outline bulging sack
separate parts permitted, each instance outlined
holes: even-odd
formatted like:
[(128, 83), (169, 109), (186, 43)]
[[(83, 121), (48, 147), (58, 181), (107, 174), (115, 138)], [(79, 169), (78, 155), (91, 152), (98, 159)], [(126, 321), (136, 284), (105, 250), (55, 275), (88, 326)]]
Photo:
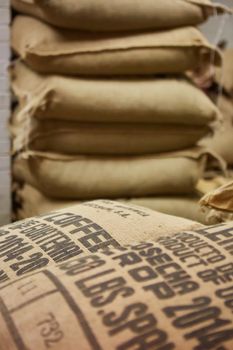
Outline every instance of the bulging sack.
[[(16, 278), (35, 271), (50, 264), (61, 263), (75, 257), (83, 256), (89, 253), (94, 253), (107, 248), (117, 248), (138, 241), (144, 241), (148, 239), (154, 239), (159, 236), (203, 227), (204, 226), (196, 222), (167, 215), (136, 206), (124, 204), (107, 200), (102, 200), (85, 203), (51, 213), (49, 213), (2, 227), (0, 236), (1, 252), (0, 286)], [(0, 326), (0, 335), (2, 330)], [(17, 259), (20, 255), (21, 259)]]
[[(165, 196), (124, 199), (119, 199), (119, 202), (129, 205), (136, 205), (147, 208), (170, 215), (181, 217), (199, 222), (205, 224), (205, 217), (201, 210), (198, 202), (200, 198), (196, 195), (191, 196)], [(18, 187), (15, 191), (15, 203), (17, 203), (17, 207), (15, 211), (16, 218), (19, 220), (47, 213), (56, 210), (79, 204), (80, 202), (76, 200), (60, 200), (47, 197), (36, 189), (29, 185), (26, 184), (22, 186), (16, 186)]]
[(11, 0), (12, 5), (17, 11), (34, 16), (54, 25), (61, 27), (94, 31), (118, 31), (142, 29), (153, 28), (159, 29), (164, 28), (170, 28), (187, 25), (195, 25), (204, 22), (210, 15), (227, 11), (226, 7), (214, 4), (208, 0), (144, 0), (143, 2), (139, 0), (111, 0), (111, 3), (107, 0), (72, 0), (60, 1), (62, 0)]
[(14, 50), (30, 67), (39, 72), (52, 74), (87, 75), (137, 75), (163, 73), (179, 73), (188, 70), (208, 68), (214, 57), (215, 64), (219, 65), (221, 61), (220, 53), (213, 47), (208, 42), (200, 32), (194, 27), (177, 28), (165, 31), (144, 32), (106, 33), (100, 33), (96, 34), (60, 29), (50, 26), (36, 19), (24, 16), (18, 16), (13, 20), (12, 31), (12, 38), (11, 43)]
[[(79, 349), (91, 350), (92, 349), (114, 350), (139, 349), (167, 350), (184, 349), (188, 350), (199, 349), (233, 349), (232, 284), (231, 278), (232, 256), (228, 244), (223, 244), (227, 233), (232, 236), (232, 223), (226, 225), (176, 233), (170, 232), (153, 240), (128, 245), (127, 248), (117, 247), (81, 257), (75, 257), (59, 264), (42, 265), (40, 271), (36, 271), (31, 275), (24, 275), (1, 288), (0, 293), (1, 310), (0, 325), (0, 339), (2, 349), (47, 349), (49, 344), (55, 345), (57, 350), (76, 350), (78, 345)], [(94, 225), (82, 226), (86, 219), (57, 213), (40, 219), (45, 225), (62, 228), (65, 238), (68, 232), (74, 232), (71, 236), (77, 236), (78, 231), (93, 229)], [(32, 234), (33, 227), (28, 220), (26, 223), (17, 224), (11, 229), (15, 235), (17, 228), (22, 237)], [(85, 231), (83, 238), (88, 242), (88, 235)], [(48, 245), (48, 235), (44, 240), (44, 246)], [(39, 234), (34, 232), (34, 241)], [(7, 228), (2, 230), (8, 233)]]
[(11, 129), (13, 137), (13, 152), (18, 152), (24, 150), (33, 150), (77, 155), (78, 154), (101, 154), (105, 155), (110, 154), (122, 155), (158, 153), (186, 149), (195, 146), (199, 140), (211, 132), (211, 129), (206, 126), (172, 125), (151, 124), (103, 123), (83, 123), (55, 120), (40, 120), (28, 117), (20, 119), (20, 111), (13, 116), (11, 124)]
[(223, 119), (222, 125), (215, 129), (213, 133), (206, 138), (200, 141), (200, 145), (207, 147), (211, 149), (218, 154), (222, 156), (222, 157), (229, 165), (233, 165), (233, 107), (233, 99), (231, 100), (225, 96), (221, 96), (218, 100), (218, 107), (221, 112)]
[(54, 75), (42, 75), (34, 72), (18, 61), (11, 69), (13, 90), (23, 106), (22, 113), (40, 118), (82, 121), (83, 122), (108, 122), (163, 123), (190, 125), (205, 125), (215, 121), (219, 116), (219, 111), (207, 96), (201, 91), (183, 78), (168, 78), (160, 79), (152, 77), (143, 78), (95, 79), (73, 78)]
[(224, 185), (213, 191), (207, 194), (201, 199), (200, 203), (203, 209), (206, 214), (206, 221), (211, 224), (211, 223), (215, 223), (229, 221), (233, 221), (233, 182), (230, 182)]
[(196, 149), (192, 150), (171, 153), (163, 153), (159, 155), (118, 157), (102, 156), (65, 156), (65, 155), (34, 152), (28, 152), (20, 154), (15, 159), (13, 168), (14, 176), (16, 180), (30, 184), (49, 197), (61, 199), (89, 199), (102, 198), (141, 197), (149, 195), (186, 194), (195, 191), (195, 187), (199, 179), (203, 174), (209, 153), (204, 149)]

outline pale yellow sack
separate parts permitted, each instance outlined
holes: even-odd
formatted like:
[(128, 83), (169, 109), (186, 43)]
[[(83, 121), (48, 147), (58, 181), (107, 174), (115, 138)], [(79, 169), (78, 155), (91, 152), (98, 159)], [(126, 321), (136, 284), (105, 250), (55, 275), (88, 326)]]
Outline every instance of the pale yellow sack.
[[(200, 197), (196, 195), (192, 196), (193, 197), (187, 196), (180, 197), (176, 196), (165, 196), (124, 199), (119, 199), (119, 201), (128, 205), (132, 204), (137, 205), (170, 215), (181, 217), (203, 223), (205, 223), (205, 217), (201, 210), (198, 202), (199, 202)], [(17, 219), (20, 220), (50, 212), (56, 210), (79, 204), (81, 201), (73, 200), (60, 200), (47, 197), (30, 185), (25, 184), (25, 185), (18, 187), (15, 191), (15, 199), (16, 207), (15, 214)]]
[[(229, 165), (233, 165), (233, 99), (231, 100), (224, 96), (220, 96), (218, 100), (218, 107), (221, 112), (223, 118), (221, 119), (223, 120), (222, 124), (215, 128), (214, 133), (206, 138), (200, 141), (200, 145), (205, 146), (211, 149), (217, 153), (222, 156), (222, 157)], [(233, 81), (233, 75), (232, 78)]]
[(12, 87), (14, 92), (24, 107), (21, 113), (39, 118), (71, 120), (86, 122), (119, 122), (166, 123), (189, 125), (205, 125), (215, 121), (219, 115), (219, 111), (211, 101), (201, 90), (194, 86), (183, 78), (163, 78), (159, 79), (154, 77), (141, 78), (95, 79), (73, 78), (54, 75), (41, 75), (34, 72), (18, 61), (11, 69), (12, 79)]
[[(171, 216), (160, 213), (141, 207), (105, 200), (88, 202), (58, 211), (23, 221), (16, 222), (0, 229), (0, 243), (1, 249), (0, 264), (0, 284), (9, 280), (22, 276), (27, 273), (33, 272), (42, 267), (51, 264), (65, 262), (73, 257), (82, 256), (88, 253), (94, 253), (102, 250), (106, 248), (117, 248), (129, 244), (133, 242), (144, 241), (148, 239), (154, 239), (159, 236), (203, 227), (203, 225), (192, 221)], [(4, 282), (3, 275), (7, 276)], [(0, 335), (2, 330), (0, 326)], [(17, 259), (20, 255), (21, 259)]]
[[(233, 223), (177, 233), (171, 225), (167, 234), (158, 234), (148, 241), (143, 238), (143, 229), (147, 231), (149, 221), (154, 229), (159, 226), (159, 215), (142, 219), (145, 212), (139, 208), (126, 208), (111, 204), (97, 204), (93, 213), (91, 203), (83, 207), (77, 207), (70, 210), (34, 219), (3, 228), (1, 239), (10, 249), (3, 257), (11, 261), (2, 263), (2, 281), (8, 277), (0, 291), (1, 310), (0, 317), (0, 344), (2, 350), (30, 349), (45, 350), (53, 346), (57, 350), (107, 350), (146, 349), (161, 350), (191, 350), (224, 349), (229, 350), (233, 348), (232, 291), (232, 259), (230, 243), (226, 243), (226, 237), (232, 236)], [(50, 255), (57, 257), (62, 248), (69, 237), (72, 242), (76, 240), (80, 253), (71, 259), (61, 253), (59, 265), (49, 262)], [(128, 231), (135, 228), (141, 243), (133, 242), (123, 249), (113, 237), (111, 244), (108, 239), (113, 231), (124, 233), (128, 241)], [(12, 249), (12, 236), (20, 238), (25, 250), (30, 247), (31, 260), (21, 251)], [(127, 216), (127, 219), (117, 218), (117, 212)], [(10, 272), (18, 277), (5, 276), (4, 271)], [(84, 254), (82, 247), (87, 252), (86, 245), (93, 254)], [(115, 246), (115, 249), (104, 250), (103, 247)], [(57, 238), (52, 231), (58, 229)]]
[(11, 129), (13, 137), (13, 152), (16, 153), (23, 150), (33, 150), (77, 155), (78, 154), (101, 154), (105, 155), (110, 154), (122, 155), (158, 153), (186, 149), (195, 146), (200, 139), (211, 133), (211, 129), (206, 126), (172, 125), (150, 124), (104, 123), (84, 123), (56, 120), (40, 120), (30, 117), (21, 118), (20, 112), (16, 112), (11, 121)]
[(209, 154), (205, 149), (192, 149), (192, 150), (169, 153), (163, 153), (158, 155), (118, 157), (104, 156), (67, 156), (59, 154), (54, 154), (34, 152), (28, 152), (19, 154), (14, 161), (13, 170), (15, 179), (21, 182), (25, 182), (35, 187), (46, 195), (53, 198), (68, 199), (83, 199), (108, 198), (135, 197), (143, 197), (148, 195), (185, 194), (195, 191), (195, 186), (203, 174)]
[(201, 199), (200, 203), (206, 216), (206, 221), (211, 224), (220, 222), (231, 221), (233, 220), (233, 182), (230, 182), (224, 185), (213, 191), (207, 194)]
[(209, 44), (200, 31), (193, 27), (178, 28), (164, 31), (145, 32), (105, 33), (100, 33), (96, 34), (60, 29), (50, 26), (34, 18), (23, 16), (17, 16), (13, 22), (11, 34), (11, 45), (15, 52), (32, 68), (41, 73), (47, 73), (77, 75), (118, 75), (168, 73), (177, 73), (195, 69), (208, 69), (210, 62), (219, 65), (221, 61), (220, 53), (214, 47)]
[(203, 22), (211, 15), (227, 11), (226, 7), (214, 4), (209, 0), (135, 0), (76, 0), (11, 0), (12, 5), (17, 11), (34, 16), (54, 25), (67, 28), (79, 29), (93, 31), (118, 31), (142, 29), (153, 28), (159, 29), (164, 28), (170, 28), (187, 25), (195, 25)]

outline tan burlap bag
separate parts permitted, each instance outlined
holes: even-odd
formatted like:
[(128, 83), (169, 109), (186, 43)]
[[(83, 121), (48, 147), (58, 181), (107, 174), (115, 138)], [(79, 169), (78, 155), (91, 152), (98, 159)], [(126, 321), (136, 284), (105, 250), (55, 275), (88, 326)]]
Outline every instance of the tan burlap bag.
[(183, 72), (187, 70), (208, 68), (214, 57), (215, 63), (219, 65), (221, 61), (220, 53), (213, 47), (208, 42), (196, 28), (192, 27), (178, 28), (165, 31), (126, 33), (121, 34), (111, 33), (100, 33), (96, 34), (60, 29), (53, 27), (33, 18), (24, 16), (18, 16), (13, 20), (12, 31), (12, 46), (15, 52), (31, 67), (37, 71), (45, 73), (80, 75), (114, 75), (121, 74), (125, 75), (136, 74), (174, 73)]
[(211, 223), (215, 223), (229, 221), (233, 221), (233, 183), (232, 181), (207, 194), (201, 199), (200, 203), (206, 216), (206, 221), (211, 224)]
[(17, 11), (37, 17), (45, 21), (60, 27), (81, 29), (93, 31), (109, 31), (120, 30), (118, 31), (152, 28), (160, 29), (161, 28), (170, 28), (187, 25), (195, 25), (204, 22), (210, 15), (225, 12), (226, 8), (220, 5), (213, 4), (210, 0), (144, 0), (143, 2), (139, 0), (111, 0), (111, 2), (107, 0), (67, 0), (63, 1), (59, 0), (11, 0), (13, 6)]
[[(213, 134), (208, 136), (207, 138), (200, 141), (200, 145), (208, 147), (223, 157), (223, 158), (229, 165), (233, 165), (233, 98), (231, 102), (231, 100), (225, 96), (221, 96), (218, 100), (218, 106), (220, 110), (223, 117), (223, 124), (216, 128)], [(232, 79), (233, 82), (233, 76)]]
[(43, 76), (34, 72), (21, 63), (17, 62), (11, 69), (13, 91), (25, 107), (22, 112), (30, 116), (36, 116), (37, 118), (60, 119), (72, 120), (90, 122), (123, 122), (164, 123), (198, 125), (205, 125), (217, 119), (219, 112), (215, 106), (204, 93), (182, 78), (178, 79), (170, 78), (157, 79), (153, 77), (142, 78), (96, 79), (87, 79), (66, 77), (54, 75)]
[(206, 126), (172, 125), (151, 124), (103, 123), (80, 123), (67, 121), (53, 120), (40, 120), (28, 117), (22, 118), (22, 114), (16, 112), (12, 119), (11, 125), (11, 129), (13, 136), (13, 152), (25, 150), (33, 150), (59, 153), (74, 154), (101, 154), (105, 155), (110, 154), (122, 155), (159, 153), (184, 149), (195, 146), (200, 139), (210, 133), (210, 129)]
[[(125, 203), (129, 205), (133, 204), (148, 208), (166, 214), (185, 218), (199, 222), (205, 223), (205, 218), (198, 203), (200, 198), (198, 196), (188, 197), (167, 196), (165, 197), (158, 196), (158, 197), (137, 198), (129, 199), (119, 199), (120, 202)], [(15, 194), (15, 200), (17, 204), (16, 213), (15, 213), (18, 220), (25, 219), (34, 216), (40, 215), (51, 211), (60, 209), (79, 204), (80, 202), (76, 200), (60, 200), (47, 197), (31, 186), (26, 184), (21, 187), (16, 189)]]
[(202, 177), (206, 164), (209, 153), (203, 148), (171, 153), (163, 153), (159, 155), (143, 156), (114, 157), (108, 156), (67, 156), (59, 154), (54, 154), (34, 152), (28, 152), (20, 154), (14, 161), (13, 172), (16, 180), (27, 183), (35, 187), (49, 197), (61, 199), (86, 199), (105, 198), (140, 197), (149, 195), (186, 194), (194, 191), (198, 180)]
[[(161, 219), (159, 214), (148, 215), (143, 209), (120, 206), (107, 202), (93, 203), (16, 224), (2, 228), (0, 239), (4, 248), (1, 255), (2, 285), (0, 292), (0, 334), (1, 348), (12, 350), (34, 349), (43, 350), (54, 346), (58, 350), (85, 350), (109, 349), (122, 350), (130, 349), (181, 350), (233, 349), (232, 290), (232, 257), (228, 237), (232, 235), (232, 223), (215, 227), (204, 227), (195, 231), (177, 232), (171, 224), (174, 218), (165, 221), (170, 230), (153, 235), (154, 240), (144, 241), (150, 228), (155, 232)], [(129, 240), (129, 233), (132, 228), (134, 238), (138, 238), (143, 243), (134, 243), (122, 248), (112, 232), (117, 232), (124, 242)], [(103, 251), (103, 247), (116, 247)], [(70, 251), (73, 242), (73, 259)], [(18, 246), (14, 249), (16, 238)]]

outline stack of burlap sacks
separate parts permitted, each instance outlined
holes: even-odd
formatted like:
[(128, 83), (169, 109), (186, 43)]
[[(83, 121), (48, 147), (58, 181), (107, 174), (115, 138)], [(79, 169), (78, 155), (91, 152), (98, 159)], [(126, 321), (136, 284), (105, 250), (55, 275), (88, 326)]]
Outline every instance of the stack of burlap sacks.
[(200, 220), (195, 190), (197, 182), (201, 178), (210, 154), (204, 148), (196, 147), (197, 143), (212, 131), (219, 118), (219, 111), (207, 96), (186, 78), (185, 71), (207, 69), (209, 63), (215, 56), (215, 64), (219, 65), (221, 60), (218, 51), (207, 42), (196, 27), (211, 15), (228, 11), (224, 7), (212, 4), (209, 0), (148, 0), (143, 2), (134, 0), (102, 1), (96, 0), (70, 1), (13, 0), (14, 9), (23, 14), (15, 17), (12, 28), (12, 47), (21, 59), (11, 67), (12, 88), (19, 102), (11, 121), (11, 128), (13, 136), (13, 150), (15, 157), (13, 168), (14, 181), (24, 185), (17, 190), (17, 197), (21, 204), (17, 218), (24, 218), (83, 200), (101, 198), (121, 199), (150, 207), (167, 213)]

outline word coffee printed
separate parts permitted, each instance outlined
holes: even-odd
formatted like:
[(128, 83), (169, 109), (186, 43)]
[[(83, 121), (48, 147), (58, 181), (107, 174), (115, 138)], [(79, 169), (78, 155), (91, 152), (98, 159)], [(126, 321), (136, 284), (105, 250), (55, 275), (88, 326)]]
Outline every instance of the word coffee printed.
[(46, 267), (51, 263), (56, 264), (66, 261), (73, 257), (81, 256), (88, 253), (94, 253), (106, 248), (115, 248), (127, 244), (144, 240), (153, 239), (159, 234), (163, 234), (202, 227), (200, 224), (188, 220), (175, 218), (146, 209), (135, 206), (130, 206), (110, 201), (94, 201), (49, 214), (19, 222), (3, 227), (0, 231), (0, 285), (10, 280)]

